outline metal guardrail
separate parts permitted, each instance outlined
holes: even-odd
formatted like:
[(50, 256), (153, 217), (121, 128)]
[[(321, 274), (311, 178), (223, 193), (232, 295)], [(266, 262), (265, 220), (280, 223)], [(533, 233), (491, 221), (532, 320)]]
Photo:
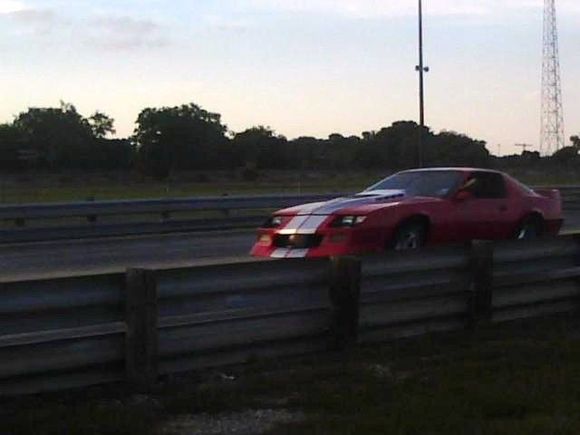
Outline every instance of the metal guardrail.
[(333, 197), (340, 196), (340, 194), (313, 194), (309, 195), (272, 195), (201, 197), (168, 199), (129, 200), (89, 202), (10, 205), (0, 205), (0, 220), (26, 220), (71, 217), (83, 217), (140, 214), (160, 214), (189, 211), (210, 210), (258, 209), (265, 208), (282, 207), (303, 202), (315, 202)]
[(243, 362), (256, 358), (292, 355), (343, 347), (356, 342), (376, 342), (431, 332), (476, 327), (481, 323), (496, 322), (578, 310), (580, 301), (580, 240), (576, 235), (533, 242), (475, 242), (468, 246), (429, 249), (413, 253), (313, 261), (291, 260), (248, 262), (164, 270), (130, 270), (126, 273), (0, 283), (0, 396), (69, 388), (125, 380), (144, 387), (154, 383), (158, 375)]
[[(129, 271), (126, 275), (114, 274), (24, 282), (7, 282), (0, 285), (3, 297), (0, 301), (0, 395), (61, 389), (128, 379), (139, 383), (154, 361), (149, 357), (142, 368), (139, 361), (148, 354), (142, 350), (154, 347), (155, 373), (169, 373), (236, 362), (254, 355), (252, 344), (272, 342), (271, 353), (285, 347), (288, 353), (304, 352), (318, 346), (315, 336), (324, 334), (329, 306), (326, 295), (327, 262), (250, 262), (231, 265), (222, 265), (158, 271), (148, 280), (149, 271)], [(133, 361), (131, 367), (123, 368), (128, 361)], [(152, 307), (155, 315), (146, 317)]]
[[(54, 240), (65, 238), (80, 238), (162, 233), (186, 231), (200, 231), (242, 228), (256, 228), (265, 218), (268, 210), (283, 208), (305, 203), (323, 201), (343, 195), (342, 193), (330, 194), (239, 196), (205, 197), (170, 199), (86, 202), (66, 203), (10, 205), (0, 205), (0, 223), (5, 224), (0, 229), (0, 242), (16, 242)], [(237, 212), (257, 211), (252, 215), (233, 215)], [(212, 211), (215, 215), (210, 217), (202, 216)], [(108, 218), (113, 218), (115, 222), (103, 222)], [(79, 217), (85, 220), (84, 224), (77, 222)], [(59, 225), (50, 224), (56, 220)], [(123, 217), (130, 222), (122, 222)]]
[[(261, 224), (269, 210), (273, 210), (310, 202), (324, 201), (349, 194), (343, 192), (333, 194), (234, 196), (165, 199), (40, 204), (0, 205), (0, 243), (37, 241), (146, 234), (254, 228)], [(568, 212), (580, 211), (580, 186), (559, 187), (563, 197), (563, 207)], [(214, 215), (208, 217), (208, 212)]]
[(559, 186), (561, 187), (554, 187), (559, 190), (562, 196), (563, 209), (567, 211), (576, 211), (580, 210), (580, 186)]
[[(109, 216), (144, 214), (170, 215), (171, 213), (206, 210), (218, 210), (223, 211), (257, 209), (280, 208), (308, 202), (323, 201), (345, 195), (350, 193), (326, 193), (299, 195), (281, 194), (242, 196), (225, 196), (135, 200), (93, 201), (61, 203), (14, 204), (0, 205), (0, 221), (17, 221), (21, 223), (32, 220), (49, 219), (55, 219), (71, 217), (95, 218)], [(558, 188), (562, 193), (564, 202), (575, 203), (580, 203), (580, 186), (557, 186), (555, 187), (540, 187), (544, 189)]]

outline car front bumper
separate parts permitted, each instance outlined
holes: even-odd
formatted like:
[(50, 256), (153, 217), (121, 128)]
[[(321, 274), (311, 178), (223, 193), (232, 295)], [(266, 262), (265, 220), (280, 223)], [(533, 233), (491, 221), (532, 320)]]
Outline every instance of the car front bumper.
[(339, 229), (327, 229), (313, 233), (307, 233), (281, 234), (275, 230), (259, 229), (257, 241), (250, 252), (251, 256), (277, 258), (314, 258), (362, 254), (382, 251), (385, 243), (379, 242), (383, 239), (375, 233), (351, 228)]

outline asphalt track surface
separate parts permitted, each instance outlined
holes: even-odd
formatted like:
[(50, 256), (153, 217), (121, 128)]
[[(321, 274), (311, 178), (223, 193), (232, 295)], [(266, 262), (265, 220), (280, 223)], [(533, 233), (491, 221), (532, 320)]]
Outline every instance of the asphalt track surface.
[[(186, 233), (110, 238), (12, 244), (0, 245), (0, 281), (7, 281), (95, 273), (118, 272), (130, 267), (164, 268), (189, 266), (201, 264), (254, 261), (248, 254), (255, 238), (255, 232), (250, 230), (196, 233)], [(580, 212), (567, 216), (563, 231), (571, 231), (580, 229)]]
[(213, 262), (225, 262), (251, 259), (248, 254), (255, 238), (255, 232), (250, 230), (234, 231), (195, 233), (182, 233), (140, 236), (24, 243), (0, 245), (0, 280), (70, 275), (89, 273), (114, 272), (133, 267), (161, 268), (185, 266)]

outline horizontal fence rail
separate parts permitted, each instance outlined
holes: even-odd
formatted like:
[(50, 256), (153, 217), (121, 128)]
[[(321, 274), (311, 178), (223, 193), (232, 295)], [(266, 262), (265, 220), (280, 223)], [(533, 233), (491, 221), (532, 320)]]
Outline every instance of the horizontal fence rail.
[(563, 208), (570, 211), (576, 211), (580, 210), (580, 186), (561, 186), (555, 188), (561, 191), (560, 192), (562, 196)]
[(181, 211), (208, 210), (256, 209), (274, 207), (283, 207), (304, 201), (309, 202), (314, 202), (334, 197), (341, 194), (313, 194), (311, 195), (272, 195), (250, 196), (230, 196), (183, 198), (174, 199), (110, 201), (66, 203), (42, 204), (4, 205), (0, 206), (0, 220), (35, 219), (69, 217), (76, 217), (156, 213), (161, 214)]
[[(81, 238), (163, 233), (189, 231), (202, 231), (244, 228), (253, 228), (261, 224), (267, 215), (273, 210), (311, 202), (324, 201), (349, 194), (345, 193), (294, 195), (231, 196), (146, 200), (135, 200), (40, 204), (0, 205), (0, 243), (52, 240), (71, 238)], [(557, 187), (562, 193), (563, 207), (566, 212), (575, 212), (580, 210), (580, 186)]]
[(187, 231), (197, 231), (257, 227), (272, 210), (312, 202), (325, 201), (343, 194), (330, 194), (239, 196), (203, 197), (171, 199), (85, 202), (69, 203), (10, 205), (0, 205), (0, 242), (12, 242), (125, 235)]
[(572, 312), (580, 309), (580, 236), (571, 235), (529, 242), (474, 242), (465, 245), (357, 258), (347, 257), (309, 261), (303, 260), (253, 261), (161, 270), (130, 269), (125, 273), (95, 275), (0, 283), (0, 396), (64, 389), (125, 380), (146, 391), (161, 375), (246, 362), (255, 359), (347, 348), (358, 343), (373, 343), (433, 332), (476, 328), (483, 324)]

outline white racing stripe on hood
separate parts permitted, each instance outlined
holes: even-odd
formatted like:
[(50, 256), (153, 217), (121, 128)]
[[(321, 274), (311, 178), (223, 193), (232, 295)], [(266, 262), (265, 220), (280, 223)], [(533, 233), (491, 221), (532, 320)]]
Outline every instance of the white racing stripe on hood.
[[(327, 215), (308, 215), (304, 216), (302, 215), (293, 219), (287, 226), (280, 230), (279, 229), (279, 234), (285, 235), (298, 234), (315, 234), (317, 230), (320, 226), (328, 217)], [(302, 219), (296, 219), (298, 218), (304, 218)]]
[(358, 193), (354, 196), (361, 197), (375, 196), (388, 198), (393, 197), (398, 197), (406, 194), (405, 190), (393, 189), (379, 189), (375, 190), (369, 190)]
[(324, 215), (328, 215), (345, 208), (355, 207), (372, 204), (404, 197), (405, 193), (403, 190), (380, 190), (382, 191), (370, 192), (363, 192), (357, 196), (339, 198), (326, 202), (321, 206), (314, 210), (310, 211), (311, 214)]
[(401, 190), (380, 190), (382, 191), (364, 192), (353, 197), (337, 198), (324, 203), (310, 204), (300, 210), (298, 215), (294, 216), (286, 226), (277, 232), (282, 235), (303, 234), (315, 234), (318, 229), (327, 218), (331, 214), (344, 208), (357, 207), (400, 198), (404, 196), (405, 192)]
[(288, 223), (283, 229), (279, 230), (279, 234), (287, 235), (290, 234), (295, 234), (298, 229), (307, 221), (310, 216), (308, 215), (298, 215), (293, 218)]
[(327, 215), (313, 215), (308, 217), (308, 218), (299, 229), (299, 234), (315, 234), (317, 230), (321, 225), (328, 217)]
[(309, 214), (311, 213), (318, 208), (326, 204), (326, 201), (321, 202), (311, 203), (296, 207), (297, 208), (299, 207), (299, 214)]

